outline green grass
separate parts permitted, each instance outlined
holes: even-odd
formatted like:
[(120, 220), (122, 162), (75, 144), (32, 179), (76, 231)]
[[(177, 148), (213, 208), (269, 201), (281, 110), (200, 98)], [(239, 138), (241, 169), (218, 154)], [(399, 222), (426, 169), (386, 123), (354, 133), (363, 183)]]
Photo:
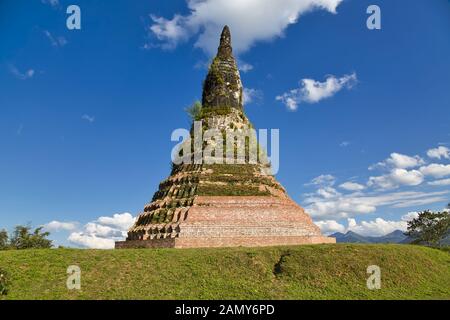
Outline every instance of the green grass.
[[(262, 248), (187, 249), (87, 250), (63, 249), (0, 252), (0, 268), (5, 270), (9, 277), (9, 292), (6, 299), (450, 299), (450, 255), (443, 251), (424, 247), (404, 245), (355, 245), (340, 244), (334, 245), (299, 246)], [(368, 265), (379, 265), (382, 273), (382, 289), (374, 291), (368, 290), (366, 286), (366, 270)], [(69, 291), (66, 287), (68, 265), (78, 265), (81, 269), (82, 291)]]

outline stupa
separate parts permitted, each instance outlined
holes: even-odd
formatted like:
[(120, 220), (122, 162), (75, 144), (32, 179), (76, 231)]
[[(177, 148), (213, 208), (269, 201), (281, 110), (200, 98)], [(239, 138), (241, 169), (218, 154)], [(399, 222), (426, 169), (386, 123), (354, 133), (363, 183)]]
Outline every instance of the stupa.
[[(246, 157), (243, 163), (238, 164), (216, 163), (209, 164), (196, 162), (173, 164), (170, 176), (159, 184), (159, 188), (129, 231), (127, 239), (116, 243), (116, 248), (167, 248), (224, 247), (243, 246), (247, 247), (328, 243), (335, 243), (335, 239), (323, 236), (306, 212), (288, 196), (285, 190), (270, 172), (270, 163), (259, 161), (255, 163), (250, 161), (250, 157)], [(203, 124), (202, 130), (211, 129), (220, 130), (224, 135), (228, 132), (240, 132), (252, 126), (243, 109), (243, 88), (235, 59), (232, 53), (230, 29), (226, 25), (222, 33), (217, 55), (211, 65), (203, 86), (202, 105), (194, 120)], [(203, 141), (200, 153), (207, 147), (208, 143)], [(234, 142), (234, 147), (239, 147), (239, 142)], [(258, 154), (262, 156), (262, 152), (258, 147)], [(249, 150), (250, 142), (245, 149)]]

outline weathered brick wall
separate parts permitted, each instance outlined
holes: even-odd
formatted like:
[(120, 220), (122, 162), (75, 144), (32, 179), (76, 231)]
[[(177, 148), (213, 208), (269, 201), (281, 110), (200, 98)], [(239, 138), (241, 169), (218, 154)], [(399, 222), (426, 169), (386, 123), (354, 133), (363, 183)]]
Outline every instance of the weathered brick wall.
[(199, 247), (266, 246), (323, 243), (335, 243), (335, 239), (322, 236), (319, 229), (301, 207), (291, 200), (268, 196), (230, 197), (216, 196), (214, 197), (197, 197), (192, 207), (183, 215), (182, 219), (172, 223), (146, 226), (141, 230), (144, 234), (143, 240), (120, 242), (115, 248), (140, 247), (153, 248), (176, 247), (180, 248)]
[(229, 237), (209, 238), (205, 237), (197, 238), (187, 238), (165, 239), (116, 242), (116, 249), (137, 248), (201, 248), (224, 247), (257, 247), (272, 246), (295, 245), (334, 243), (336, 242), (334, 238), (320, 236), (316, 237), (293, 237), (280, 236), (276, 237)]
[(249, 247), (276, 246), (285, 245), (323, 244), (321, 243), (335, 243), (335, 239), (321, 236), (315, 237), (284, 236), (272, 237), (257, 236), (255, 237), (241, 237), (209, 238), (181, 238), (175, 240), (175, 248), (211, 247), (234, 247), (238, 246)]
[(175, 239), (167, 238), (169, 239), (163, 239), (144, 241), (140, 240), (128, 241), (123, 241), (117, 242), (115, 243), (115, 247), (116, 249), (137, 248), (174, 248), (175, 246)]

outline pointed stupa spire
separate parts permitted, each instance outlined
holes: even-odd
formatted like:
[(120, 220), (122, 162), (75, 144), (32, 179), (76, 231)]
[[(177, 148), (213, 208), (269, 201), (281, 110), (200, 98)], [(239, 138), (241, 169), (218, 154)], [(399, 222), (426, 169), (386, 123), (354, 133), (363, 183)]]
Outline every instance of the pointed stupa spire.
[(226, 25), (223, 30), (221, 35), (219, 48), (218, 49), (218, 56), (225, 58), (232, 57), (231, 35), (230, 28)]
[(231, 33), (229, 27), (225, 26), (222, 32), (217, 55), (214, 59), (209, 69), (209, 72), (204, 83), (202, 104), (204, 108), (233, 108), (242, 109), (243, 103), (242, 85), (238, 68), (232, 53), (231, 38)]

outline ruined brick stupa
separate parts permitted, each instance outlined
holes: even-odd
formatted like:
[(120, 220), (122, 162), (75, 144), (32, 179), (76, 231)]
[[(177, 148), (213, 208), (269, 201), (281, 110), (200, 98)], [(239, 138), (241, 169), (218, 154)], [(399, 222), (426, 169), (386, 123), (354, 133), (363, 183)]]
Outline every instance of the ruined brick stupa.
[[(144, 211), (138, 216), (134, 225), (129, 231), (126, 241), (116, 242), (116, 248), (133, 248), (146, 247), (151, 248), (172, 247), (179, 248), (202, 247), (262, 246), (322, 243), (334, 243), (335, 239), (322, 236), (319, 229), (301, 207), (291, 200), (284, 189), (273, 176), (267, 173), (270, 166), (265, 162), (250, 162), (247, 156), (244, 164), (174, 164), (170, 176), (161, 183), (151, 202), (145, 206)], [(226, 26), (222, 33), (218, 52), (210, 67), (204, 84), (201, 109), (195, 116), (195, 120), (202, 121), (203, 129), (217, 129), (224, 135), (228, 132), (239, 132), (252, 126), (243, 111), (243, 89), (237, 65), (232, 53), (230, 29)], [(204, 152), (208, 142), (203, 142), (200, 153)], [(234, 148), (238, 147), (239, 142), (234, 142)], [(258, 154), (262, 155), (262, 151), (258, 149)], [(248, 144), (245, 149), (251, 149)]]

